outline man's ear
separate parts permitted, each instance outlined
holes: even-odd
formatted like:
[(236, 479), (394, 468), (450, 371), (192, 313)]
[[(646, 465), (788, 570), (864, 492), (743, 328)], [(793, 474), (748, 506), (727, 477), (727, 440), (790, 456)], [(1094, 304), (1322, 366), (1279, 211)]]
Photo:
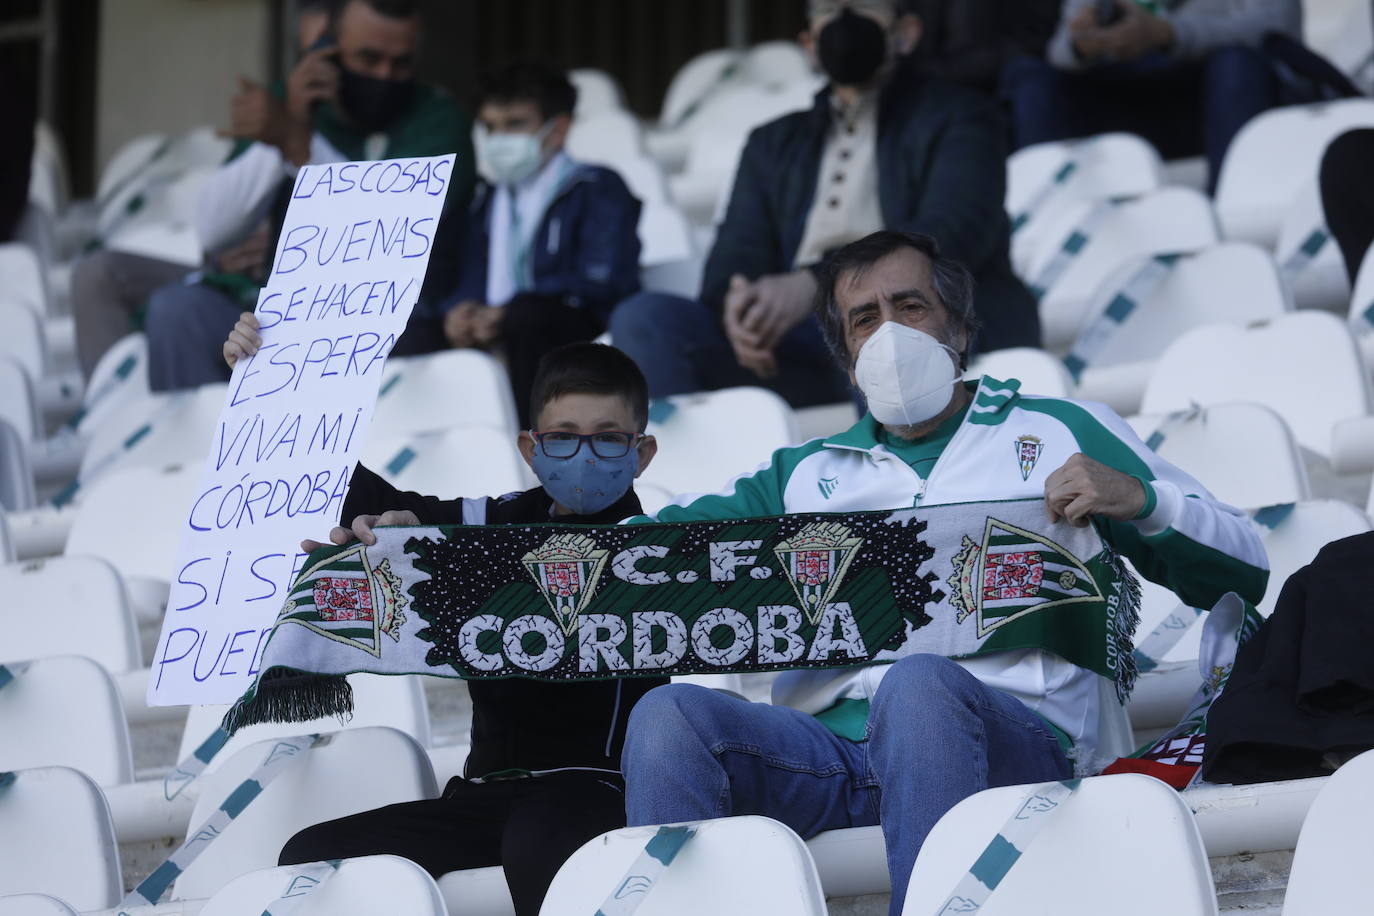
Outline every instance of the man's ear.
[(896, 49), (899, 55), (907, 55), (913, 52), (918, 45), (923, 31), (923, 27), (920, 17), (913, 13), (903, 13), (898, 18), (894, 29)]
[(517, 441), (517, 447), (525, 463), (534, 471), (533, 458), (536, 444), (531, 434), (527, 431), (521, 431), (518, 436)]
[(563, 149), (572, 124), (572, 116), (566, 113), (557, 115), (552, 119), (550, 131), (545, 140), (545, 148), (548, 153), (555, 153)]
[(639, 477), (650, 464), (657, 453), (657, 442), (655, 437), (651, 435), (645, 435), (640, 441), (637, 446), (639, 453), (639, 466), (635, 476)]

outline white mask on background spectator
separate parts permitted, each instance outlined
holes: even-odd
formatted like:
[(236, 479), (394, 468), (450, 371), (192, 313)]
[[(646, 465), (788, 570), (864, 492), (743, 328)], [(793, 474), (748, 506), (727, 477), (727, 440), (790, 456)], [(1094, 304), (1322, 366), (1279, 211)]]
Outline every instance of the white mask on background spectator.
[(539, 170), (544, 160), (543, 141), (552, 127), (552, 123), (547, 123), (533, 134), (519, 133), (488, 133), (482, 141), (482, 158), (485, 169), (497, 184), (517, 184), (528, 178)]
[(958, 353), (925, 332), (889, 320), (869, 337), (860, 350), (855, 366), (856, 383), (867, 400), (869, 410), (881, 424), (896, 426), (910, 426), (928, 422), (948, 406), (953, 396), (952, 387), (959, 382)]

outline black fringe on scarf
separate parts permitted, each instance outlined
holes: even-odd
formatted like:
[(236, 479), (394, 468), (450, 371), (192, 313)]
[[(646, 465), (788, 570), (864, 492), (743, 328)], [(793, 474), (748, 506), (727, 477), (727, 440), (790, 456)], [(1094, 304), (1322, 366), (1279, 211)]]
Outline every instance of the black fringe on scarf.
[(1117, 662), (1116, 685), (1118, 699), (1124, 705), (1130, 696), (1138, 675), (1137, 665), (1134, 653), (1134, 634), (1140, 622), (1141, 588), (1138, 581), (1119, 553), (1104, 543), (1104, 563), (1122, 586), (1121, 600), (1114, 612), (1108, 611), (1108, 638), (1112, 644), (1108, 650), (1114, 649)]
[(269, 722), (284, 723), (308, 721), (333, 716), (343, 722), (352, 715), (354, 705), (352, 687), (345, 676), (314, 674), (279, 666), (263, 670), (254, 687), (230, 707), (222, 721), (222, 727), (231, 735), (246, 726)]

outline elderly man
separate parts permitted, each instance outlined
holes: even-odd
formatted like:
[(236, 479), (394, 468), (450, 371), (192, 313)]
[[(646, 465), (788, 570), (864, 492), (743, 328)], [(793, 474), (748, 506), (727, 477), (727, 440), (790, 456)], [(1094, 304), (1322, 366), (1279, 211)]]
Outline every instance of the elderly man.
[[(282, 98), (246, 84), (233, 105), (233, 133), (241, 140), (200, 193), (198, 228), (202, 244), (213, 257), (260, 232), (265, 254), (272, 248), (263, 222), (276, 227), (284, 213), (285, 192), (301, 166), (315, 163), (457, 154), (445, 211), (462, 214), (471, 195), (474, 176), (469, 120), (446, 93), (414, 80), (420, 33), (419, 4), (413, 0), (346, 0), (337, 9), (323, 44), (306, 54), (291, 73)], [(220, 348), (242, 310), (254, 306), (264, 270), (208, 273), (191, 282), (164, 286), (149, 300), (145, 328), (148, 336), (150, 381), (153, 390), (174, 390), (227, 379)]]
[(800, 40), (830, 78), (811, 110), (785, 116), (754, 130), (741, 156), (729, 205), (705, 267), (700, 303), (661, 293), (642, 293), (621, 304), (611, 318), (612, 339), (645, 371), (653, 397), (746, 384), (768, 384), (795, 406), (846, 400), (848, 386), (831, 361), (810, 308), (817, 286), (814, 269), (827, 253), (879, 229), (890, 228), (936, 236), (976, 276), (980, 336), (971, 344), (979, 351), (1040, 343), (1036, 303), (1009, 267), (1009, 223), (1004, 211), (1006, 127), (996, 102), (978, 92), (920, 76), (907, 62), (922, 32), (919, 18), (903, 11), (899, 0), (810, 0), (809, 27)]
[[(776, 452), (770, 465), (735, 480), (728, 492), (666, 507), (655, 516), (661, 522), (713, 520), (804, 512), (847, 512), (1042, 496), (1049, 521), (1090, 526), (1146, 576), (1169, 587), (1191, 606), (1210, 607), (1228, 590), (1257, 602), (1268, 580), (1265, 554), (1245, 515), (1215, 501), (1197, 481), (1152, 454), (1121, 419), (1099, 404), (1021, 395), (1016, 380), (961, 382), (960, 373), (974, 330), (968, 272), (942, 257), (929, 239), (883, 230), (841, 249), (820, 269), (819, 323), (851, 379), (867, 397), (870, 413), (846, 432)], [(623, 758), (629, 824), (642, 825), (751, 813), (773, 816), (807, 837), (828, 829), (882, 824), (892, 884), (891, 913), (898, 915), (916, 855), (933, 824), (958, 801), (988, 787), (1068, 778), (1129, 751), (1130, 733), (1124, 710), (1109, 680), (1041, 649), (1020, 649), (955, 660), (912, 651), (891, 664), (783, 673), (773, 684), (773, 705), (753, 704), (693, 685), (671, 685), (650, 691), (633, 712)], [(1017, 443), (1032, 436), (1040, 445), (1028, 463)]]

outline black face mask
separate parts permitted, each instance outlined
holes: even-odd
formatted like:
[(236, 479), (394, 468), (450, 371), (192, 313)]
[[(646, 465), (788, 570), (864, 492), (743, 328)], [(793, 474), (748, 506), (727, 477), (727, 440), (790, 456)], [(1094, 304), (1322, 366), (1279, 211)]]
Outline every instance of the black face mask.
[(821, 30), (817, 43), (817, 50), (820, 63), (833, 82), (839, 85), (856, 86), (866, 84), (887, 60), (887, 36), (882, 26), (871, 18), (854, 13), (848, 6)]
[(369, 131), (381, 130), (394, 119), (411, 100), (414, 84), (412, 80), (379, 79), (354, 72), (341, 66), (338, 87), (338, 102), (343, 111), (362, 128)]

